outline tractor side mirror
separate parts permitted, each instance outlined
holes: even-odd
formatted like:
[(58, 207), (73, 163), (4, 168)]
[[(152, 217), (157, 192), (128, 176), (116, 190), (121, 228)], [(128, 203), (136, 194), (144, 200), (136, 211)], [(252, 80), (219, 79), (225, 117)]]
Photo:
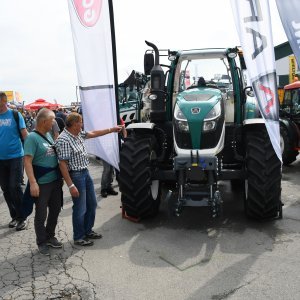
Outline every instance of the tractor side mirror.
[(246, 86), (244, 89), (244, 94), (245, 96), (254, 97), (254, 92), (252, 86)]
[(154, 65), (154, 57), (153, 53), (145, 53), (144, 58), (144, 74), (146, 75), (150, 75), (152, 69)]
[(254, 90), (253, 92), (253, 87), (251, 86), (246, 86), (243, 90), (243, 103), (246, 103), (247, 97), (255, 97)]

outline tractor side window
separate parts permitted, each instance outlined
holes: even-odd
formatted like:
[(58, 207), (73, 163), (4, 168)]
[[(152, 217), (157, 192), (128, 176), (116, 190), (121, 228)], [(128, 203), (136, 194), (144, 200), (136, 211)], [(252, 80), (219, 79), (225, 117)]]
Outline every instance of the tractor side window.
[(292, 91), (292, 109), (291, 113), (295, 114), (300, 112), (300, 104), (299, 97), (300, 89), (296, 89)]
[(282, 105), (282, 109), (287, 112), (290, 113), (291, 102), (292, 96), (291, 90), (285, 90), (284, 97)]

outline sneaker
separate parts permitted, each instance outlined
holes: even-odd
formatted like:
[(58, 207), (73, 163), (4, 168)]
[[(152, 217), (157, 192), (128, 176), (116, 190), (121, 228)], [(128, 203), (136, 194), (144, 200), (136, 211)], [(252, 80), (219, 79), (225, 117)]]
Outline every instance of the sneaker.
[(9, 228), (13, 228), (17, 226), (17, 220), (13, 219), (9, 222), (8, 226)]
[(46, 244), (51, 247), (54, 248), (62, 248), (62, 243), (57, 240), (57, 238), (53, 237), (49, 239)]
[(44, 255), (49, 256), (50, 254), (48, 245), (44, 244), (40, 244), (42, 245), (38, 245), (38, 249), (41, 254)]
[(106, 190), (107, 194), (109, 195), (113, 195), (114, 196), (118, 195), (118, 192), (113, 189), (114, 188), (110, 188)]
[(86, 239), (75, 240), (74, 243), (75, 245), (84, 246), (91, 246), (95, 243), (94, 242), (89, 240), (90, 239), (84, 238)]
[(28, 224), (28, 222), (25, 218), (25, 220), (22, 220), (18, 222), (16, 226), (16, 230), (19, 231), (26, 229)]
[(86, 237), (89, 239), (101, 239), (102, 237), (103, 236), (99, 233), (97, 233), (93, 231), (90, 232), (92, 233), (86, 234)]

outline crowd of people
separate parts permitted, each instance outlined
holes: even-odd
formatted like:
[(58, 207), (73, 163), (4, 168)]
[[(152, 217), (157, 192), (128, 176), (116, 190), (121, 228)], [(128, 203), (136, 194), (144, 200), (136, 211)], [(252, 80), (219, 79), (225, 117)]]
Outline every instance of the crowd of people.
[[(73, 234), (74, 244), (82, 246), (93, 246), (93, 239), (99, 239), (103, 236), (93, 230), (97, 204), (93, 181), (88, 171), (89, 160), (84, 140), (109, 134), (122, 132), (125, 137), (127, 132), (122, 124), (111, 128), (91, 131), (83, 131), (83, 122), (81, 114), (74, 112), (65, 113), (62, 108), (55, 112), (45, 107), (36, 112), (24, 112), (24, 115), (7, 107), (7, 98), (5, 92), (0, 92), (0, 185), (12, 219), (7, 226), (19, 230), (26, 229), (28, 217), (35, 206), (34, 226), (36, 235), (36, 243), (41, 254), (49, 255), (49, 247), (62, 248), (62, 243), (55, 237), (55, 230), (63, 201), (63, 192), (62, 188), (64, 181), (68, 188), (73, 202), (72, 212)], [(105, 197), (118, 194), (112, 188), (113, 167), (103, 161), (104, 170), (102, 176), (101, 196)], [(24, 194), (22, 189), (23, 169), (24, 167), (28, 180)]]

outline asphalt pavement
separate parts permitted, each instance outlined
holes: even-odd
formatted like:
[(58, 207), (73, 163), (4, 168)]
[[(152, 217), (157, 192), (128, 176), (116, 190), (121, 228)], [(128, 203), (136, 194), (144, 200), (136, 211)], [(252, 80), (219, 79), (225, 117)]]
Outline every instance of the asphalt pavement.
[(232, 192), (229, 183), (221, 182), (221, 191), (224, 199), (223, 216), (218, 219), (212, 219), (206, 208), (186, 208), (179, 218), (170, 218), (166, 204), (162, 203), (159, 215), (155, 218), (141, 223), (134, 223), (122, 218), (120, 206), (120, 195), (100, 199), (100, 183), (102, 167), (98, 161), (91, 159), (90, 171), (94, 181), (99, 203), (94, 230), (103, 234), (103, 238), (95, 241), (94, 246), (85, 248), (73, 245), (71, 216), (72, 205), (69, 193), (66, 188), (64, 193), (65, 205), (59, 217), (57, 236), (63, 243), (63, 249), (52, 249), (49, 257), (41, 255), (37, 250), (32, 215), (27, 229), (19, 232), (8, 228), (9, 212), (0, 191), (0, 299), (166, 299), (210, 299), (214, 300), (233, 299), (300, 299), (300, 188), (300, 158), (289, 167), (284, 167), (282, 183), (283, 219), (266, 222), (257, 222), (246, 219), (243, 210), (242, 196), (239, 191)]

